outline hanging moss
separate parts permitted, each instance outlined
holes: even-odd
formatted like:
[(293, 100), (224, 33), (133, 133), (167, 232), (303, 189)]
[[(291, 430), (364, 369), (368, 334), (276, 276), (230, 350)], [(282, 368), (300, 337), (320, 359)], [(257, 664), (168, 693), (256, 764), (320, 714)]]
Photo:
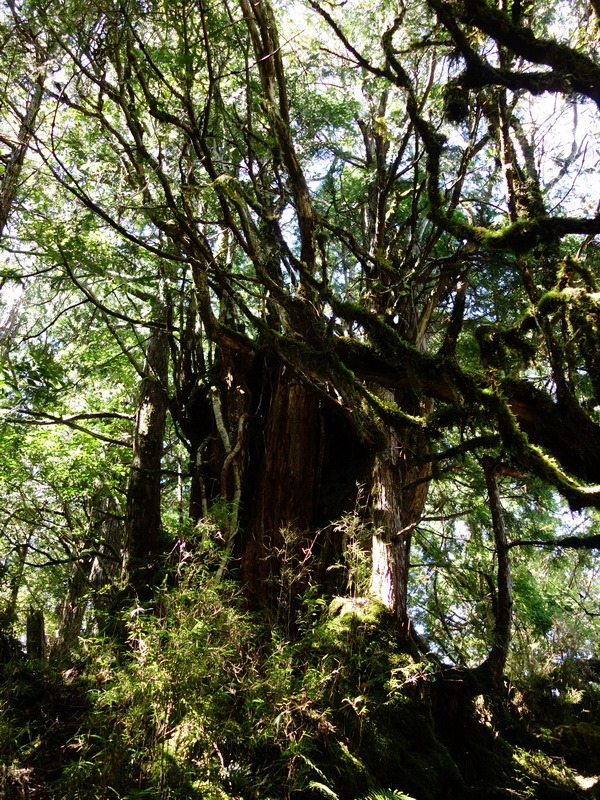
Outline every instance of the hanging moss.
[(371, 311), (358, 303), (347, 301), (333, 300), (335, 313), (347, 322), (353, 322), (358, 324), (365, 330), (377, 353), (384, 357), (390, 363), (407, 368), (411, 366), (420, 369), (428, 370), (434, 366), (437, 357), (423, 352), (405, 339), (378, 314)]
[(536, 357), (537, 349), (535, 343), (526, 337), (530, 327), (528, 316), (513, 326), (482, 325), (474, 332), (479, 347), (482, 360), (486, 365), (493, 366), (494, 370), (501, 369), (508, 373), (521, 365), (530, 363)]
[(494, 394), (492, 406), (498, 419), (500, 432), (504, 443), (509, 451), (515, 454), (520, 464), (529, 469), (536, 475), (555, 487), (567, 500), (572, 510), (578, 510), (586, 506), (600, 506), (600, 488), (582, 486), (563, 472), (553, 458), (545, 453), (537, 446), (531, 443), (525, 433), (519, 428), (516, 418), (509, 408), (505, 399), (499, 394)]

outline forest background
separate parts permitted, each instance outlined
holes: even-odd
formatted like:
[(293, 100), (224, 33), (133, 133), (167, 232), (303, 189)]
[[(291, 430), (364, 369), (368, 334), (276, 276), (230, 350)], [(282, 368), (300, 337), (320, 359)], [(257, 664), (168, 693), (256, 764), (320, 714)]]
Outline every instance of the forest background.
[(599, 176), (600, 6), (595, 0), (422, 0), (264, 1), (2, 0), (0, 16), (0, 788), (6, 798), (358, 798), (597, 797), (600, 770), (598, 572), (600, 484)]

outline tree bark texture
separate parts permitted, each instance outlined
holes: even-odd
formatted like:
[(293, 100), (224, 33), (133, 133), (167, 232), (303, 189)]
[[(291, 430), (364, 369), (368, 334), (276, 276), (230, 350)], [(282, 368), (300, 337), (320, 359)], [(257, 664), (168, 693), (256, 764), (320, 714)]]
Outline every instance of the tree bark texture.
[(483, 464), (493, 531), (497, 562), (497, 587), (496, 592), (494, 637), (493, 644), (487, 659), (487, 664), (492, 676), (492, 682), (495, 688), (500, 684), (507, 659), (511, 640), (513, 600), (512, 591), (512, 581), (508, 537), (505, 525), (499, 489), (496, 474), (496, 466), (492, 458), (484, 458)]
[(0, 181), (0, 240), (2, 237), (13, 205), (17, 194), (22, 169), (26, 154), (32, 137), (35, 124), (41, 105), (44, 89), (45, 75), (42, 71), (35, 81), (28, 97), (25, 112), (22, 118), (16, 142), (12, 145), (10, 154), (6, 163), (5, 169)]
[(242, 558), (243, 574), (250, 596), (261, 604), (270, 604), (284, 567), (299, 570), (310, 550), (310, 530), (314, 520), (319, 481), (319, 470), (321, 450), (319, 400), (315, 392), (298, 381), (284, 365), (275, 370), (269, 404), (251, 457), (250, 470), (255, 472), (253, 497), (249, 499)]
[(30, 659), (42, 660), (46, 660), (47, 654), (47, 647), (45, 629), (44, 613), (42, 609), (35, 609), (31, 608), (28, 614), (27, 619), (26, 638), (27, 654)]
[(366, 446), (361, 443), (351, 425), (338, 410), (311, 387), (302, 383), (292, 370), (278, 361), (266, 364), (263, 369), (252, 416), (248, 424), (245, 468), (239, 518), (240, 534), (234, 552), (240, 559), (242, 578), (251, 603), (278, 611), (278, 605), (290, 609), (309, 582), (316, 582), (326, 591), (338, 591), (342, 589), (330, 567), (341, 557), (343, 535), (333, 525), (345, 511), (354, 507), (359, 484), (367, 480), (373, 460)]
[(70, 577), (67, 595), (60, 604), (58, 611), (58, 626), (56, 639), (52, 644), (49, 655), (52, 662), (60, 663), (63, 658), (68, 658), (70, 649), (74, 647), (80, 634), (87, 604), (86, 591), (88, 587), (89, 562), (81, 564), (76, 564)]
[(150, 564), (159, 551), (161, 527), (161, 470), (168, 399), (166, 390), (169, 353), (167, 335), (161, 330), (152, 330), (147, 348), (145, 368), (146, 375), (141, 384), (134, 439), (132, 463), (127, 498), (126, 521), (126, 561), (129, 569), (134, 569)]
[[(390, 428), (386, 431), (386, 445), (378, 455), (372, 475), (372, 512), (374, 527), (372, 546), (371, 594), (391, 611), (396, 621), (400, 638), (407, 638), (409, 634), (409, 624), (407, 602), (411, 535), (421, 516), (427, 495), (430, 463), (418, 463), (428, 451), (427, 437), (417, 432), (408, 430), (401, 434)], [(380, 392), (384, 400), (391, 401), (396, 399), (391, 391), (385, 390)]]
[(58, 622), (56, 638), (50, 649), (50, 660), (59, 663), (64, 659), (68, 659), (71, 651), (76, 647), (88, 610), (96, 613), (91, 615), (90, 622), (98, 622), (98, 612), (106, 612), (112, 601), (112, 592), (106, 589), (114, 588), (120, 578), (121, 566), (121, 555), (123, 551), (123, 519), (116, 499), (110, 496), (97, 498), (97, 507), (91, 510), (90, 538), (95, 538), (98, 543), (98, 551), (94, 557), (75, 563), (70, 577), (67, 595), (62, 601), (58, 610)]

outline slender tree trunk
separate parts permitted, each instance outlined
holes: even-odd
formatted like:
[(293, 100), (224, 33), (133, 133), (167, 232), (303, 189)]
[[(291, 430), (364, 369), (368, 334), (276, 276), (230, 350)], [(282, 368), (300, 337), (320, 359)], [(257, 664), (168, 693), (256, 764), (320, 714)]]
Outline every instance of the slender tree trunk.
[(482, 460), (485, 477), (492, 523), (497, 562), (497, 585), (495, 603), (495, 621), (492, 646), (484, 667), (490, 671), (493, 687), (497, 688), (501, 682), (509, 651), (511, 637), (513, 604), (511, 568), (509, 554), (509, 543), (505, 525), (499, 489), (496, 474), (496, 464), (493, 459), (487, 457)]
[(164, 331), (153, 329), (147, 346), (145, 369), (146, 375), (141, 384), (134, 439), (132, 463), (129, 482), (125, 523), (126, 539), (126, 568), (135, 586), (139, 581), (134, 577), (138, 572), (140, 581), (144, 583), (143, 573), (151, 567), (160, 549), (161, 523), (161, 470), (168, 399), (167, 392), (168, 360), (169, 356), (168, 337)]
[(17, 610), (19, 595), (23, 582), (26, 566), (26, 562), (33, 536), (33, 531), (29, 531), (24, 542), (16, 546), (15, 551), (17, 557), (14, 569), (11, 573), (8, 594), (8, 601), (6, 609), (4, 627), (8, 629), (12, 636), (14, 626), (17, 621)]
[(484, 457), (482, 461), (488, 496), (497, 561), (497, 586), (493, 604), (495, 617), (492, 644), (486, 659), (475, 668), (442, 668), (437, 681), (430, 686), (437, 731), (452, 754), (464, 752), (465, 738), (469, 736), (473, 726), (473, 699), (479, 695), (499, 692), (502, 688), (503, 674), (508, 656), (511, 638), (513, 599), (508, 537), (505, 525), (497, 477), (497, 462), (490, 457)]
[(21, 120), (17, 141), (12, 145), (10, 154), (6, 162), (5, 169), (0, 181), (0, 239), (2, 238), (17, 192), (22, 169), (40, 107), (44, 91), (45, 73), (40, 73), (35, 81), (28, 97), (25, 112)]
[(120, 561), (124, 546), (124, 521), (119, 501), (114, 497), (101, 498), (98, 511), (99, 521), (100, 543), (99, 552), (94, 558), (91, 565), (89, 577), (89, 585), (95, 591), (94, 604), (95, 608), (104, 608), (107, 602), (103, 595), (99, 593), (101, 589), (117, 583), (120, 572)]
[[(426, 436), (407, 430), (402, 436), (390, 428), (388, 432), (386, 446), (378, 455), (373, 472), (372, 485), (372, 516), (375, 530), (372, 539), (371, 594), (388, 608), (395, 617), (400, 639), (408, 639), (410, 631), (408, 613), (408, 587), (411, 535), (421, 516), (427, 495), (430, 463), (415, 464), (428, 453), (428, 442)], [(392, 392), (386, 391), (383, 399), (394, 400)]]
[(44, 613), (42, 609), (37, 609), (31, 608), (27, 616), (26, 639), (27, 654), (28, 658), (42, 661), (47, 659), (47, 647), (45, 629)]
[(57, 636), (50, 650), (50, 661), (59, 663), (68, 656), (70, 650), (75, 645), (80, 634), (87, 604), (86, 591), (88, 587), (89, 563), (76, 564), (70, 579), (68, 593), (66, 597), (60, 604), (58, 612), (58, 627)]
[[(98, 540), (98, 554), (94, 558), (75, 565), (69, 583), (68, 594), (59, 607), (57, 636), (50, 650), (50, 660), (60, 663), (63, 659), (67, 659), (74, 648), (81, 633), (87, 611), (104, 611), (109, 607), (111, 600), (111, 593), (107, 590), (110, 585), (116, 583), (120, 575), (121, 559), (123, 548), (123, 517), (117, 513), (118, 507), (114, 497), (99, 498), (98, 507), (93, 512), (93, 519), (89, 535), (91, 540)], [(97, 613), (94, 621), (98, 621)]]

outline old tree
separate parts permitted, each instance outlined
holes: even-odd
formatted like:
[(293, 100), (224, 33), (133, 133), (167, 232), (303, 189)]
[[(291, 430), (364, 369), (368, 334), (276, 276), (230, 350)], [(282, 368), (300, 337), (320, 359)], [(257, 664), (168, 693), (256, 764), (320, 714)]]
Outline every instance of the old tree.
[[(587, 664), (587, 692), (597, 679), (596, 509), (600, 506), (600, 394), (598, 137), (600, 9), (595, 1), (452, 0), (319, 2), (99, 0), (93, 3), (4, 0), (1, 8), (0, 187), (2, 582), (3, 660), (10, 663), (27, 618), (28, 654), (61, 666), (97, 658), (90, 642), (124, 649), (138, 669), (147, 668), (150, 634), (135, 628), (145, 616), (164, 633), (183, 613), (171, 595), (182, 590), (184, 564), (195, 564), (183, 597), (198, 596), (193, 632), (213, 628), (224, 640), (251, 623), (270, 631), (276, 644), (257, 643), (253, 658), (216, 650), (235, 674), (229, 704), (270, 664), (274, 685), (298, 665), (287, 650), (341, 618), (378, 619), (416, 699), (435, 713), (439, 741), (472, 712), (474, 696), (500, 694), (507, 668), (515, 681), (565, 663)], [(157, 797), (265, 797), (317, 792), (355, 798), (379, 784), (425, 797), (464, 796), (476, 773), (440, 778), (443, 788), (357, 766), (370, 678), (340, 704), (357, 718), (339, 736), (354, 783), (336, 783), (333, 749), (320, 761), (300, 743), (331, 738), (344, 727), (337, 717), (319, 716), (306, 684), (295, 697), (281, 689), (270, 724), (253, 722), (252, 737), (271, 730), (279, 790), (256, 776), (272, 755), (234, 757), (208, 723), (220, 717), (205, 707), (201, 723), (180, 747), (192, 776), (171, 795), (164, 765), (159, 780), (148, 765), (158, 750), (173, 759), (185, 727), (171, 667), (168, 699), (152, 717), (154, 754), (128, 758), (131, 786)], [(84, 779), (62, 777), (64, 797), (82, 797)], [(116, 787), (114, 752), (98, 786)], [(345, 664), (340, 655), (326, 695), (332, 705), (341, 689), (332, 678)], [(163, 669), (167, 644), (156, 634), (154, 657)], [(81, 733), (69, 757), (93, 746)], [(204, 693), (224, 692), (203, 676)], [(2, 778), (19, 795), (14, 776)]]

